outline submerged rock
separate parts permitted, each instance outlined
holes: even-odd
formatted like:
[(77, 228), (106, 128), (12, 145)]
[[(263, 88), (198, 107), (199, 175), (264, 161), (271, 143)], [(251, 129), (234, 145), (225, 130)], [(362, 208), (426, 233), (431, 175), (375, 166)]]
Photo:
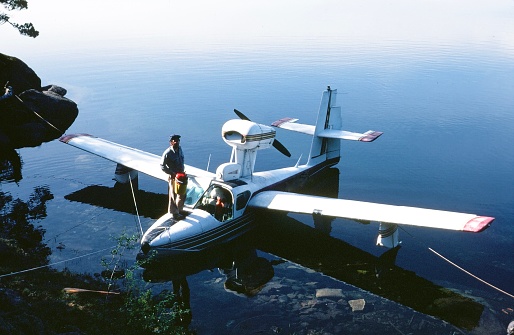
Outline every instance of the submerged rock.
[(328, 297), (343, 298), (344, 296), (341, 289), (336, 289), (324, 288), (322, 289), (317, 289), (316, 292), (316, 298)]
[(359, 311), (363, 311), (366, 305), (365, 300), (363, 299), (355, 299), (357, 300), (352, 300), (348, 301), (349, 304), (352, 309), (353, 312)]
[(60, 137), (71, 125), (78, 115), (78, 108), (76, 103), (64, 97), (67, 92), (64, 88), (55, 85), (41, 86), (41, 80), (34, 71), (23, 62), (17, 58), (0, 53), (0, 85), (6, 85), (6, 94), (0, 98), (0, 149), (12, 149), (24, 147), (33, 147)]

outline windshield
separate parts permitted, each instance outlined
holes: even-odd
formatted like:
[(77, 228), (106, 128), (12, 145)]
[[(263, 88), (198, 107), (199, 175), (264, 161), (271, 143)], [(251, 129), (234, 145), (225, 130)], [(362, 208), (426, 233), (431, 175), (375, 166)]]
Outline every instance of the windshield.
[(204, 192), (204, 189), (198, 184), (189, 179), (186, 194), (186, 198), (183, 205), (191, 207), (195, 205)]

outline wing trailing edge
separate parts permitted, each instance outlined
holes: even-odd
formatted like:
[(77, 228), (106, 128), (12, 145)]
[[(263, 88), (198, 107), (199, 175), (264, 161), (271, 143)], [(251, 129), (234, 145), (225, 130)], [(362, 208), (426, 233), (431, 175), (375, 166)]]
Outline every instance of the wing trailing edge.
[(369, 221), (405, 225), (472, 232), (481, 232), (491, 224), (494, 218), (485, 216), (479, 216), (472, 214), (454, 212), (420, 208), (382, 204), (350, 200), (329, 198), (284, 192), (274, 191), (266, 191), (256, 194), (250, 201), (248, 206), (291, 212), (309, 214), (315, 214), (349, 219), (359, 221)]

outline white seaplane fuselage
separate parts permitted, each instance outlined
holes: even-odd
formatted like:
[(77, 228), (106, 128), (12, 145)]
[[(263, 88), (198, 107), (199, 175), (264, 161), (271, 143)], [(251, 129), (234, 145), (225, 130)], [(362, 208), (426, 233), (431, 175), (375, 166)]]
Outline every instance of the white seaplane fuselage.
[[(165, 214), (152, 225), (144, 234), (142, 240), (142, 250), (146, 252), (150, 250), (157, 250), (159, 255), (179, 254), (184, 252), (199, 251), (227, 242), (243, 234), (252, 228), (254, 219), (254, 212), (247, 206), (253, 195), (266, 190), (293, 191), (291, 185), (301, 186), (302, 181), (325, 168), (335, 165), (339, 159), (335, 159), (315, 166), (304, 165), (254, 173), (251, 177), (240, 178), (229, 182), (213, 180), (193, 206), (184, 207), (185, 219), (176, 221), (170, 213)], [(215, 208), (207, 209), (205, 203), (214, 200), (207, 200), (213, 188), (222, 188), (226, 193), (229, 204), (224, 208), (226, 212), (218, 219), (215, 214)]]
[[(393, 248), (399, 244), (397, 224), (474, 232), (479, 232), (488, 227), (494, 218), (486, 216), (412, 207), (387, 205), (350, 200), (330, 198), (294, 193), (308, 178), (339, 162), (341, 139), (365, 142), (372, 142), (383, 133), (370, 130), (361, 134), (342, 130), (341, 108), (336, 105), (337, 91), (329, 88), (323, 92), (315, 125), (301, 124), (290, 118), (281, 119), (268, 126), (253, 122), (241, 113), (235, 110), (240, 119), (229, 120), (222, 126), (222, 138), (232, 149), (230, 161), (219, 166), (215, 174), (186, 164), (185, 171), (189, 176), (184, 210), (185, 218), (176, 221), (171, 214), (167, 213), (150, 226), (142, 237), (141, 248), (144, 255), (149, 255), (152, 250), (159, 255), (176, 254), (200, 251), (234, 239), (252, 228), (255, 208), (344, 218), (364, 222), (379, 222), (377, 245)], [(64, 136), (59, 140), (124, 166), (117, 171), (129, 171), (127, 177), (117, 176), (117, 180), (133, 178), (133, 169), (167, 182), (168, 176), (160, 169), (161, 157), (156, 155), (84, 134)], [(275, 170), (256, 172), (254, 168), (258, 151), (274, 147), (290, 157), (288, 150), (275, 139), (276, 127), (313, 136), (306, 164), (300, 165), (300, 159), (295, 166)]]

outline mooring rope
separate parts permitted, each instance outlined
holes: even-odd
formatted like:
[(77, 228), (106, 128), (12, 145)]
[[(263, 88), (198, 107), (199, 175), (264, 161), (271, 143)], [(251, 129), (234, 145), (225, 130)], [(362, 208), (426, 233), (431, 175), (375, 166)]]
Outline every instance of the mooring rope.
[(467, 274), (483, 283), (500, 292), (514, 299), (514, 295), (507, 292), (491, 284), (475, 275), (456, 264), (429, 247), (428, 246), (428, 250), (429, 250), (453, 266)]
[(129, 179), (132, 195), (135, 207), (137, 218), (141, 235), (140, 235), (142, 239), (143, 236), (143, 231), (138, 210), (137, 203), (133, 187), (132, 182), (132, 180), (129, 171), (128, 176)]
[(91, 221), (101, 215), (102, 215), (102, 213), (98, 213), (87, 220), (77, 224), (66, 230), (56, 234), (52, 237), (47, 238), (45, 241), (45, 243), (50, 241), (51, 240), (55, 240), (55, 242), (58, 236), (59, 238), (59, 236), (69, 232), (78, 227)]
[(13, 94), (17, 99), (17, 100), (21, 102), (23, 106), (33, 113), (35, 116), (52, 128), (61, 134), (65, 133), (51, 123), (36, 112), (25, 103), (18, 95), (14, 94)]
[(24, 273), (37, 270), (44, 268), (49, 267), (66, 262), (90, 256), (99, 253), (103, 252), (107, 250), (115, 248), (117, 246), (113, 246), (106, 248), (83, 255), (56, 262), (49, 264), (31, 268), (14, 272), (13, 272), (6, 274), (0, 275), (0, 278), (16, 275), (23, 273)]
[(514, 295), (503, 290), (486, 281), (470, 272), (458, 265), (434, 250), (434, 249), (428, 246), (424, 243), (419, 241), (415, 236), (411, 234), (400, 226), (399, 226), (402, 230), (403, 231), (413, 238), (419, 243), (423, 245), (425, 247), (430, 251), (451, 265), (465, 273), (470, 276), (503, 294), (504, 294), (514, 299)]

